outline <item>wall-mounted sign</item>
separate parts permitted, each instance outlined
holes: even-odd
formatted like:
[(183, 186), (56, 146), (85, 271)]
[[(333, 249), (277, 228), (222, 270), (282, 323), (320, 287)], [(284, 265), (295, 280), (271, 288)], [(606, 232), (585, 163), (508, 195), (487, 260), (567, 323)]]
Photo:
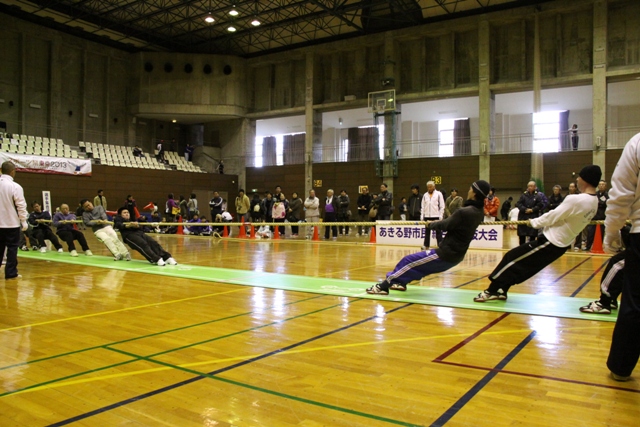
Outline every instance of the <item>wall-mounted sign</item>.
[(322, 180), (313, 180), (313, 187), (317, 188), (321, 188), (322, 186)]

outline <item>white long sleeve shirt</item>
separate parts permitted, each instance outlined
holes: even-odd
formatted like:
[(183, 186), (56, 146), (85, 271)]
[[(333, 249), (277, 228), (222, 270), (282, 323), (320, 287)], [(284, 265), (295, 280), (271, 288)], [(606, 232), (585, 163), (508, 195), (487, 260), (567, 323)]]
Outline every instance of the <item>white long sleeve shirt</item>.
[(557, 208), (539, 217), (530, 220), (532, 227), (538, 229), (543, 228), (543, 232), (546, 238), (554, 245), (558, 247), (565, 247), (570, 246), (586, 226), (596, 214), (598, 205), (598, 200), (595, 194), (591, 195), (583, 192), (582, 194), (568, 195)]
[(615, 238), (618, 233), (613, 233), (623, 227), (627, 219), (632, 220), (631, 233), (640, 233), (640, 181), (639, 177), (640, 169), (640, 134), (637, 134), (627, 143), (617, 164), (611, 178), (611, 188), (609, 192), (609, 199), (607, 202), (605, 225), (607, 230), (605, 237), (605, 247), (607, 244), (607, 240)]
[(421, 208), (421, 218), (432, 218), (436, 217), (441, 220), (443, 218), (445, 207), (445, 202), (441, 192), (435, 189), (431, 195), (429, 192), (425, 192), (422, 199)]
[(27, 205), (24, 197), (23, 188), (18, 184), (14, 182), (13, 178), (9, 175), (0, 175), (0, 228), (19, 228), (22, 224), (26, 224), (27, 218)]

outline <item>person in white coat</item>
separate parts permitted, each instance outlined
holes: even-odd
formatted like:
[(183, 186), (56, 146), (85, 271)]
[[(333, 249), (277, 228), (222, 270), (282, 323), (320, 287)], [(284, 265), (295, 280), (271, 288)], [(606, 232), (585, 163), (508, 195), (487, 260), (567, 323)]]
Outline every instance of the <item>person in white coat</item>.
[(622, 290), (623, 298), (621, 302), (615, 327), (607, 363), (613, 379), (619, 381), (628, 381), (640, 357), (640, 285), (638, 279), (640, 270), (640, 134), (636, 134), (625, 146), (611, 179), (611, 187), (606, 207), (604, 250), (608, 253), (615, 253), (621, 249), (621, 230), (628, 218), (631, 222), (631, 228), (629, 236), (629, 245), (625, 252), (623, 273), (624, 281)]
[[(445, 202), (441, 192), (437, 190), (433, 181), (427, 181), (427, 192), (423, 195), (421, 207), (421, 218), (425, 221), (438, 221), (443, 219), (445, 208)], [(427, 227), (423, 247), (422, 249), (426, 249), (430, 247), (430, 234), (431, 232)], [(436, 240), (439, 246), (443, 238), (442, 237), (442, 231), (436, 230)]]
[[(309, 197), (304, 201), (305, 218), (306, 222), (314, 223), (319, 222), (319, 200), (316, 196), (314, 190), (309, 190)], [(306, 238), (309, 239), (313, 236), (313, 227), (307, 227), (307, 233)]]

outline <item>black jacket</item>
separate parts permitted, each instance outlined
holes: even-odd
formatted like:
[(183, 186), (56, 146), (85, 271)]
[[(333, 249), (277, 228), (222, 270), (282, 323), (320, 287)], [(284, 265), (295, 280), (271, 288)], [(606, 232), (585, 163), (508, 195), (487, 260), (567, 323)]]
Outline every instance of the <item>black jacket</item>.
[(390, 216), (392, 214), (393, 198), (392, 192), (385, 191), (384, 193), (380, 193), (376, 199), (376, 203), (378, 207), (378, 217)]
[(370, 208), (372, 197), (369, 193), (365, 194), (360, 194), (357, 200), (357, 205), (359, 214), (360, 213), (368, 213)]
[(41, 211), (39, 214), (34, 211), (29, 215), (28, 219), (28, 223), (32, 225), (34, 229), (50, 230), (50, 223), (38, 223), (37, 220), (52, 220), (51, 216), (48, 211)]
[[(542, 212), (544, 204), (538, 192), (534, 191), (531, 195), (527, 190), (521, 196), (515, 206), (519, 209), (518, 221), (523, 221), (538, 217)], [(526, 225), (518, 225), (518, 236), (530, 236), (534, 237), (538, 235), (538, 230)], [(532, 209), (532, 213), (524, 213), (528, 209)]]
[(123, 217), (117, 214), (114, 218), (114, 228), (120, 232), (122, 237), (125, 242), (129, 236), (136, 234), (140, 234), (144, 235), (144, 232), (141, 227), (136, 228), (135, 226), (130, 228), (126, 227), (126, 223), (131, 222), (130, 220), (125, 221)]
[(549, 211), (553, 210), (559, 206), (565, 198), (560, 194), (557, 195), (553, 194), (548, 198), (549, 202), (548, 209)]
[(344, 196), (340, 195), (336, 197), (338, 198), (339, 209), (338, 213), (342, 215), (346, 215), (349, 210), (350, 200), (347, 194)]
[(604, 220), (606, 216), (605, 215), (607, 201), (609, 197), (608, 191), (600, 192), (599, 190), (595, 192), (598, 199), (598, 207), (596, 215), (593, 218), (593, 220)]
[(444, 261), (457, 264), (463, 260), (478, 226), (484, 219), (484, 204), (482, 201), (470, 200), (466, 200), (463, 207), (455, 210), (453, 214), (446, 219), (429, 223), (429, 229), (447, 231), (446, 235), (436, 250), (437, 255)]
[(215, 221), (216, 214), (217, 215), (222, 213), (222, 205), (223, 201), (222, 197), (218, 196), (211, 199), (209, 203), (211, 214), (212, 215), (211, 222)]
[(423, 195), (419, 194), (415, 195), (412, 193), (407, 202), (407, 206), (408, 210), (407, 211), (408, 219), (420, 220), (421, 210), (421, 204)]

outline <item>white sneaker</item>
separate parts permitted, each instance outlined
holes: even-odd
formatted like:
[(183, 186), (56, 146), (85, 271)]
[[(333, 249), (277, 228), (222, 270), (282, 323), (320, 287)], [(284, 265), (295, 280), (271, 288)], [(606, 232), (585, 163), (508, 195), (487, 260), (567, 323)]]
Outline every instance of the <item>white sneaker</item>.
[(157, 261), (157, 265), (160, 266), (164, 266), (166, 265), (164, 260), (161, 258)]
[(123, 259), (122, 255), (120, 254), (118, 254), (114, 256), (114, 261), (119, 261)]
[(71, 252), (70, 250), (70, 256), (74, 257), (78, 257), (78, 254), (76, 250), (72, 250)]
[(126, 258), (126, 261), (130, 261), (132, 260), (131, 256), (129, 252), (128, 251), (124, 257), (125, 260)]
[(93, 256), (92, 252), (90, 251), (92, 250), (86, 250), (85, 253), (86, 256)]
[(41, 253), (45, 253), (47, 252), (47, 248), (46, 247), (42, 247), (41, 249), (40, 247), (40, 251)]
[(59, 253), (63, 253), (64, 252), (62, 248), (61, 248), (56, 251)]
[(166, 260), (166, 262), (167, 264), (172, 265), (176, 265), (178, 264), (176, 260), (172, 257), (171, 257)]

